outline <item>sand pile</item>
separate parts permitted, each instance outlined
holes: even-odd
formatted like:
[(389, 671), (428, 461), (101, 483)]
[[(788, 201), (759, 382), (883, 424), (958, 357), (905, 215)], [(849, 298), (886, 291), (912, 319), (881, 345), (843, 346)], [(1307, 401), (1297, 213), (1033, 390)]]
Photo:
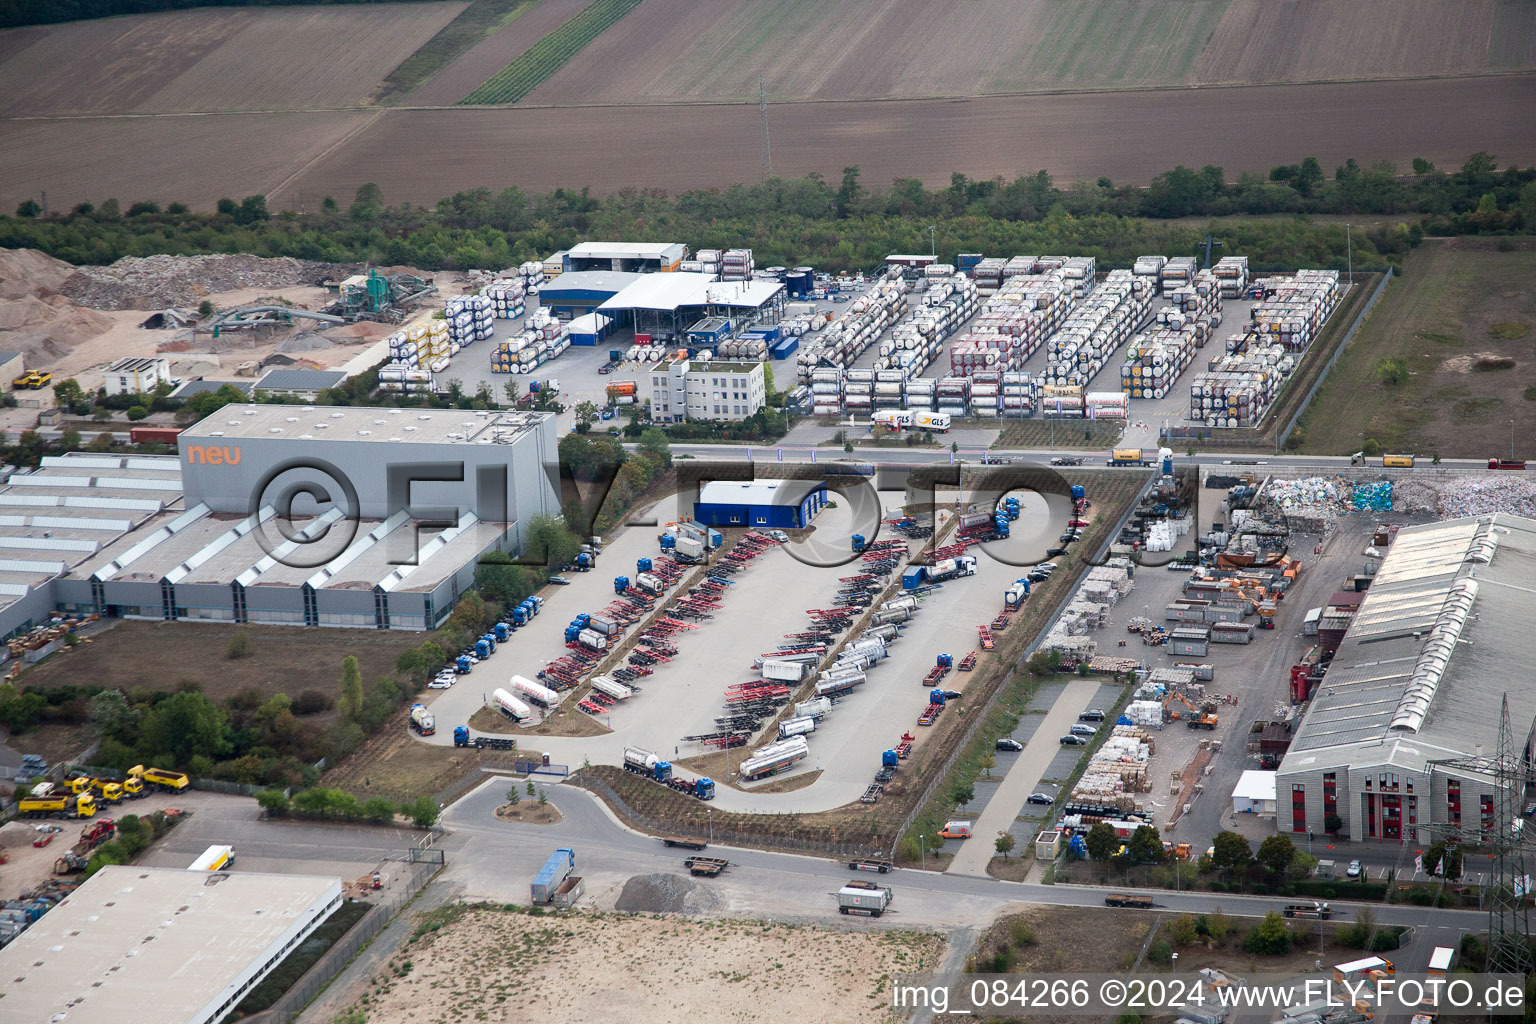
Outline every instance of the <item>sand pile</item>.
[(82, 304), (97, 309), (158, 309), (168, 306), (195, 306), (206, 295), (243, 289), (311, 285), (351, 269), (331, 264), (282, 257), (266, 259), (246, 254), (223, 254), (219, 255), (125, 257), (106, 267), (93, 266), (81, 267), (63, 283), (61, 291)]
[(702, 886), (693, 878), (666, 873), (633, 876), (627, 881), (617, 900), (615, 909), (623, 912), (701, 914), (717, 910), (722, 904), (722, 898), (712, 889)]
[[(25, 352), (30, 356), (58, 358), (82, 342), (100, 334), (112, 327), (112, 320), (98, 312), (79, 306), (58, 294), (41, 298), (30, 296), (0, 301), (0, 349)], [(37, 360), (31, 359), (28, 365), (35, 365)]]
[(25, 249), (0, 249), (0, 300), (11, 300), (31, 296), (40, 297), (57, 294), (65, 281), (75, 272), (76, 267), (35, 250)]

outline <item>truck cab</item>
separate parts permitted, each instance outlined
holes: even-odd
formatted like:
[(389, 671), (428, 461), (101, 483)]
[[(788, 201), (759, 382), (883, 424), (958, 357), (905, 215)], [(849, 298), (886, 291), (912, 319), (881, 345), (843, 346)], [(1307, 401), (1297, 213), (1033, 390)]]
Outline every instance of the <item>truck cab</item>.
[(118, 782), (97, 778), (91, 780), (91, 788), (96, 793), (107, 803), (116, 803), (124, 799), (125, 793), (124, 787)]

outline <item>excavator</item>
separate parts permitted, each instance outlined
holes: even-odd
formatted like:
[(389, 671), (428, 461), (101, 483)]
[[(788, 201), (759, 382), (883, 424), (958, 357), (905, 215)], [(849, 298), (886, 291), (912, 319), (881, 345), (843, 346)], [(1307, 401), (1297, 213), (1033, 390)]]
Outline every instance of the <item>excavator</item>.
[[(1164, 700), (1164, 711), (1171, 720), (1185, 719), (1189, 729), (1215, 730), (1219, 723), (1219, 717), (1216, 713), (1216, 705), (1214, 701), (1205, 701), (1199, 707), (1178, 692), (1170, 690)], [(1170, 707), (1175, 701), (1187, 708), (1189, 713), (1187, 717)]]

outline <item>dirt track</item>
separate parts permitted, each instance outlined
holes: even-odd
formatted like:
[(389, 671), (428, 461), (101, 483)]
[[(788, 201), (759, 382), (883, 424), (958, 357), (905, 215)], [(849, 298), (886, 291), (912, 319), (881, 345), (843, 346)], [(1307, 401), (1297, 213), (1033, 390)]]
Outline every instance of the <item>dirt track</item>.
[[(315, 202), (326, 193), (346, 200), (362, 182), (379, 182), (388, 201), (430, 203), (461, 188), (517, 184), (527, 190), (589, 185), (600, 192), (638, 186), (672, 191), (756, 180), (760, 173), (757, 111), (744, 105), (428, 110), (0, 121), (0, 205), (11, 207), (44, 188), (55, 208), (102, 198), (180, 200), (207, 208), (217, 197), (267, 192), (273, 208)], [(1329, 169), (1352, 155), (1364, 164), (1387, 158), (1405, 168), (1415, 155), (1452, 167), (1480, 149), (1495, 153), (1502, 164), (1536, 162), (1536, 74), (1459, 79), (852, 103), (822, 103), (770, 106), (774, 171), (787, 176), (817, 171), (835, 177), (845, 165), (858, 164), (867, 182), (885, 183), (902, 174), (940, 185), (957, 169), (973, 177), (1012, 176), (1045, 168), (1060, 180), (1107, 175), (1120, 182), (1142, 183), (1175, 165), (1220, 164), (1230, 177), (1315, 155)], [(347, 139), (370, 116), (376, 120)]]

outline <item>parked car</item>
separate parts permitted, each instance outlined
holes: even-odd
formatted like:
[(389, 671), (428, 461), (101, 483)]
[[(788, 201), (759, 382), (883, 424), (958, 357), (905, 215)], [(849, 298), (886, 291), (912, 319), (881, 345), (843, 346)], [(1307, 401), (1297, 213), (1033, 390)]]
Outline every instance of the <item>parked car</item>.
[(995, 745), (997, 750), (1003, 751), (1018, 752), (1024, 750), (1024, 744), (1009, 737), (1002, 737), (997, 740)]
[(1054, 798), (1050, 795), (1043, 792), (1037, 792), (1032, 794), (1028, 797), (1026, 802), (1030, 804), (1041, 805), (1049, 805), (1054, 802)]
[(1352, 878), (1356, 878), (1361, 876), (1363, 871), (1361, 861), (1357, 859), (1350, 861), (1346, 870), (1346, 876)]
[(952, 701), (961, 699), (963, 695), (962, 691), (947, 689), (940, 691), (944, 694), (946, 701)]
[(790, 543), (790, 536), (784, 531), (777, 529), (766, 531), (769, 536), (780, 543)]
[(1088, 739), (1078, 735), (1067, 735), (1061, 737), (1059, 742), (1061, 746), (1088, 746)]
[(1050, 561), (1046, 561), (1035, 566), (1035, 569), (1050, 572), (1055, 571), (1058, 567), (1057, 563)]
[(1047, 549), (1046, 554), (1048, 558), (1052, 558), (1064, 556), (1069, 553), (1066, 548), (1058, 547), (1055, 547)]
[(548, 583), (559, 586), (563, 586), (570, 585), (571, 581), (561, 576), (549, 576)]
[(1089, 737), (1096, 735), (1097, 731), (1096, 726), (1081, 723), (1077, 723), (1070, 726), (1069, 732), (1074, 735)]
[(451, 679), (445, 679), (440, 676), (427, 684), (427, 688), (432, 689), (447, 689), (452, 687), (454, 681)]
[(611, 408), (604, 408), (600, 414), (600, 418), (605, 421), (613, 419), (614, 413)]
[(1105, 712), (1101, 709), (1090, 709), (1085, 711), (1078, 716), (1079, 720), (1085, 722), (1102, 722), (1105, 718)]

